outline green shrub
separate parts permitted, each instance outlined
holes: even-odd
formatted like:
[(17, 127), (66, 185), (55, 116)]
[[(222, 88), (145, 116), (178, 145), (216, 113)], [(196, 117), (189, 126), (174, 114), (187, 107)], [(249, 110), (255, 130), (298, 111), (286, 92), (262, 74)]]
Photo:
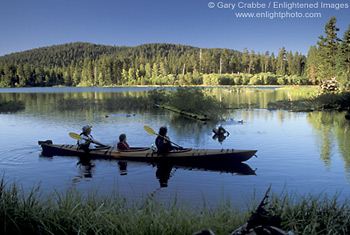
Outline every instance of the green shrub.
[(202, 89), (194, 88), (179, 88), (169, 93), (167, 106), (169, 105), (175, 108), (183, 111), (201, 115), (206, 115), (212, 117), (210, 118), (215, 118), (221, 109), (220, 103), (215, 98), (204, 93)]

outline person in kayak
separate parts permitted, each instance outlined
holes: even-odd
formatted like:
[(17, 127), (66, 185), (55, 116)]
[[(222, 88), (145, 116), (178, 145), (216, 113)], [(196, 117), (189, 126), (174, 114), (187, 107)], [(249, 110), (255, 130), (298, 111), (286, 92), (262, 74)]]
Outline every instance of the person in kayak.
[(130, 148), (127, 142), (126, 141), (126, 136), (125, 134), (121, 134), (119, 137), (119, 141), (117, 145), (117, 147), (118, 151), (122, 151), (129, 150)]
[(88, 125), (84, 125), (82, 128), (82, 133), (80, 133), (80, 137), (81, 136), (85, 139), (79, 140), (78, 141), (79, 149), (83, 149), (84, 151), (88, 151), (90, 144), (93, 140), (93, 136), (91, 134), (92, 129), (91, 131), (92, 126)]
[(160, 153), (166, 153), (172, 150), (175, 150), (180, 149), (174, 146), (172, 146), (170, 139), (166, 136), (167, 132), (167, 127), (163, 127), (165, 126), (161, 127), (160, 127), (158, 135), (155, 141), (155, 143), (157, 148), (157, 152)]

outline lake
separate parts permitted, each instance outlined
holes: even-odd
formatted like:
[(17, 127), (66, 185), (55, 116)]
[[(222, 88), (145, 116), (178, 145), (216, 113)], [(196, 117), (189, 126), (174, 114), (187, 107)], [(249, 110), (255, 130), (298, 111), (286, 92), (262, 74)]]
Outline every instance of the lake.
[[(133, 88), (28, 88), (0, 89), (0, 100), (22, 100), (26, 106), (26, 110), (15, 113), (0, 114), (1, 133), (0, 160), (0, 172), (4, 174), (7, 181), (20, 183), (26, 191), (38, 184), (44, 192), (63, 191), (69, 187), (73, 187), (83, 192), (96, 191), (100, 194), (118, 193), (123, 196), (137, 200), (153, 197), (165, 202), (175, 198), (191, 205), (201, 203), (204, 199), (213, 204), (217, 203), (221, 200), (231, 200), (239, 206), (243, 206), (251, 198), (261, 199), (271, 184), (273, 193), (294, 192), (301, 195), (325, 193), (332, 195), (341, 192), (341, 198), (345, 198), (350, 192), (349, 182), (350, 142), (349, 122), (344, 118), (345, 112), (327, 111), (307, 113), (301, 112), (295, 113), (281, 110), (273, 111), (266, 110), (267, 102), (283, 99), (297, 99), (306, 95), (297, 91), (293, 92), (273, 88), (269, 89), (242, 89), (238, 92), (223, 88), (206, 89), (207, 91), (226, 103), (230, 109), (221, 123), (206, 123), (185, 118), (165, 110), (154, 109), (148, 110), (134, 108), (130, 109), (109, 110), (103, 107), (95, 108), (74, 107), (63, 108), (58, 104), (65, 100), (77, 100), (84, 99), (95, 100), (114, 99), (117, 103), (120, 96), (144, 96), (149, 87)], [(258, 149), (257, 158), (253, 157), (243, 166), (255, 173), (246, 175), (238, 170), (227, 171), (180, 168), (163, 168), (144, 163), (118, 163), (118, 161), (94, 160), (88, 164), (81, 164), (78, 158), (57, 156), (49, 157), (42, 156), (38, 140), (50, 140), (58, 144), (75, 144), (76, 140), (69, 137), (68, 132), (81, 133), (81, 127), (86, 124), (93, 125), (92, 134), (99, 142), (115, 146), (121, 133), (127, 134), (127, 142), (132, 146), (151, 146), (155, 138), (144, 130), (145, 124), (157, 131), (160, 126), (168, 126), (168, 134), (173, 142), (185, 147), (217, 149)], [(212, 129), (221, 125), (231, 134), (221, 142), (213, 138)], [(164, 182), (166, 187), (161, 187), (160, 182)]]

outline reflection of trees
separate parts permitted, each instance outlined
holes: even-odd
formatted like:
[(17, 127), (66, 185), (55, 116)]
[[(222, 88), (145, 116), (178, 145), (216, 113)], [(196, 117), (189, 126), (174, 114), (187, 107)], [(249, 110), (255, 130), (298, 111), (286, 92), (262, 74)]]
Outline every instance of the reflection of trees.
[(27, 113), (33, 113), (37, 115), (51, 115), (54, 113), (66, 116), (71, 116), (78, 111), (86, 113), (86, 116), (93, 115), (93, 113), (97, 111), (102, 112), (123, 111), (128, 112), (144, 110), (144, 108), (139, 108), (145, 106), (146, 92), (65, 92), (59, 93), (0, 93), (0, 99), (6, 101), (15, 100), (24, 101)]
[[(0, 99), (4, 101), (18, 100), (24, 102), (26, 107), (25, 112), (34, 116), (38, 116), (42, 119), (48, 118), (57, 117), (57, 121), (69, 122), (83, 115), (88, 119), (97, 116), (95, 115), (116, 111), (121, 111), (127, 113), (141, 113), (145, 112), (153, 114), (165, 113), (170, 114), (167, 111), (155, 109), (142, 109), (135, 106), (134, 102), (126, 103), (123, 107), (114, 104), (122, 100), (126, 102), (139, 99), (142, 103), (142, 98), (146, 97), (146, 92), (128, 92), (78, 92), (44, 93), (0, 93)], [(349, 128), (350, 122), (344, 118), (345, 113), (339, 112), (312, 112), (307, 114), (308, 122), (312, 124), (317, 133), (317, 140), (320, 145), (320, 158), (324, 161), (325, 165), (330, 166), (332, 154), (336, 144), (345, 163), (345, 167), (350, 181), (350, 137)], [(217, 88), (205, 90), (224, 103), (226, 107), (235, 108), (242, 107), (251, 107), (266, 108), (268, 102), (290, 99), (306, 98), (311, 95), (307, 92), (288, 90), (270, 90), (248, 89), (244, 88), (240, 89), (226, 89)], [(171, 127), (170, 137), (175, 136), (180, 136), (184, 140), (179, 143), (183, 144), (189, 139), (194, 139), (195, 143), (199, 143), (204, 140), (203, 136), (212, 137), (212, 129), (216, 127), (217, 123), (210, 122), (205, 123), (183, 117), (172, 113), (169, 123)], [(280, 110), (271, 112), (265, 110), (239, 109), (240, 119), (246, 120), (261, 119), (267, 120), (276, 114), (281, 123), (294, 117), (299, 114)], [(237, 111), (232, 111), (224, 114), (225, 120), (234, 120), (237, 116)], [(59, 105), (63, 100), (69, 101), (60, 108)], [(70, 105), (74, 103), (81, 108), (80, 110)], [(105, 120), (104, 115), (100, 116)], [(80, 105), (86, 102), (86, 105)]]
[(347, 179), (350, 180), (349, 174), (350, 172), (350, 138), (349, 125), (350, 125), (349, 121), (344, 118), (345, 113), (340, 113), (342, 114), (339, 114), (337, 119), (335, 120), (337, 128), (335, 128), (335, 134), (337, 138), (339, 151), (343, 158), (345, 163), (345, 169), (347, 174)]
[(321, 144), (321, 157), (324, 161), (326, 165), (330, 165), (330, 162), (333, 150), (334, 145), (337, 143), (340, 154), (344, 161), (346, 173), (349, 174), (350, 172), (350, 144), (349, 121), (345, 119), (345, 112), (340, 112), (335, 111), (331, 112), (312, 112), (307, 115), (308, 121), (310, 123), (313, 125), (314, 129), (318, 131), (320, 144)]
[(187, 118), (180, 115), (172, 115), (171, 120), (170, 118), (170, 123), (172, 127), (177, 127), (172, 130), (173, 131), (177, 133), (175, 134), (169, 133), (169, 136), (171, 139), (171, 135), (181, 136), (184, 140), (189, 138), (194, 139), (196, 143), (199, 143), (203, 138), (203, 136), (212, 134), (212, 129), (215, 128), (216, 123), (214, 122), (207, 122), (209, 123), (202, 122), (192, 119)]
[(210, 93), (223, 103), (226, 107), (231, 108), (267, 108), (267, 104), (270, 102), (274, 102), (278, 100), (285, 100), (290, 99), (297, 100), (303, 98), (310, 98), (310, 91), (291, 90), (277, 89), (279, 90), (265, 89), (239, 88), (231, 88), (229, 89), (217, 88), (215, 89), (208, 89), (207, 92)]
[[(4, 101), (18, 100), (25, 102), (26, 113), (34, 113), (37, 115), (49, 115), (53, 113), (69, 113), (64, 116), (72, 116), (79, 108), (87, 117), (97, 111), (102, 112), (109, 112), (118, 111), (131, 112), (144, 111), (147, 100), (147, 93), (143, 91), (125, 91), (123, 92), (70, 92), (48, 93), (41, 92), (35, 93), (0, 93), (0, 99)], [(225, 107), (234, 108), (266, 108), (268, 102), (285, 99), (291, 95), (291, 91), (277, 90), (268, 90), (241, 88), (229, 89), (215, 88), (213, 89), (207, 89), (206, 92), (211, 94), (219, 100), (224, 103)], [(296, 93), (292, 93), (293, 99), (298, 99), (295, 97), (302, 97), (306, 95), (302, 92)]]
[(321, 154), (320, 156), (321, 158), (324, 162), (326, 166), (330, 166), (331, 161), (331, 157), (334, 144), (334, 141), (333, 136), (331, 131), (331, 127), (330, 125), (326, 125), (322, 127), (321, 128), (322, 137), (321, 150)]

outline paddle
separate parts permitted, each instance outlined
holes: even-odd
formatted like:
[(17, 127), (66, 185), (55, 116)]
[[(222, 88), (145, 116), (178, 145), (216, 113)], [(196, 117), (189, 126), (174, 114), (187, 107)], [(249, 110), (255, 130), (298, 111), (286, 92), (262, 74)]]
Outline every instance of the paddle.
[(107, 145), (105, 145), (99, 142), (92, 139), (83, 138), (83, 137), (78, 134), (71, 132), (70, 131), (69, 136), (72, 138), (78, 140), (83, 140), (83, 139), (87, 141), (90, 141), (98, 145), (106, 147), (110, 147)]
[[(165, 137), (158, 134), (151, 128), (147, 126), (144, 126), (144, 128), (149, 134), (154, 135), (155, 135), (165, 138)], [(180, 148), (184, 148), (182, 147), (177, 144), (173, 142), (168, 139), (167, 139), (169, 142), (175, 145)]]

